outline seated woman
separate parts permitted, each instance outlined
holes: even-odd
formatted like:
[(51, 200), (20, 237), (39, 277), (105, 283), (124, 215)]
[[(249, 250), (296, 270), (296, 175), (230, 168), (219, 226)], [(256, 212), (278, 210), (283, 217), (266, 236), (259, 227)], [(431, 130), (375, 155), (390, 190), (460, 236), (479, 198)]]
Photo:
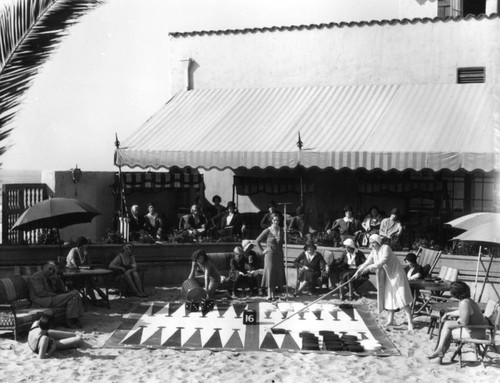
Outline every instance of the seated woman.
[(51, 329), (55, 321), (54, 316), (47, 314), (43, 314), (41, 318), (33, 323), (28, 335), (28, 344), (31, 350), (38, 355), (41, 360), (50, 357), (56, 350), (63, 350), (80, 347), (83, 344), (81, 336), (71, 332), (56, 330)]
[[(357, 289), (362, 283), (368, 279), (368, 275), (364, 275), (352, 281), (350, 281), (356, 272), (359, 266), (363, 264), (366, 260), (364, 253), (356, 248), (355, 241), (349, 238), (343, 242), (345, 250), (342, 256), (341, 261), (344, 265), (345, 270), (340, 277), (340, 283), (343, 284), (349, 281), (348, 286), (348, 299), (353, 300), (355, 296), (354, 291), (358, 295)], [(344, 299), (343, 293), (344, 289), (341, 289), (339, 298)]]
[(294, 261), (294, 265), (299, 269), (297, 278), (299, 282), (299, 286), (294, 295), (296, 298), (304, 289), (309, 288), (309, 294), (312, 295), (317, 281), (321, 276), (322, 272), (328, 272), (328, 267), (322, 255), (316, 251), (317, 249), (316, 245), (311, 241), (307, 241), (303, 248), (304, 250)]
[(379, 210), (377, 206), (374, 205), (370, 207), (369, 213), (365, 217), (362, 223), (362, 227), (364, 228), (365, 232), (360, 237), (359, 241), (359, 245), (363, 247), (369, 247), (369, 236), (372, 234), (379, 234), (380, 227), (383, 217)]
[[(70, 250), (66, 258), (66, 268), (76, 269), (80, 267), (90, 267), (91, 265), (90, 257), (88, 253), (88, 240), (84, 237), (78, 237), (76, 241), (76, 246)], [(85, 286), (85, 292), (91, 300), (92, 304), (100, 306), (104, 304), (96, 299), (95, 291), (96, 291), (103, 301), (107, 300), (105, 293), (96, 286), (96, 281), (92, 278), (84, 278), (84, 282), (80, 281), (81, 283), (73, 287), (79, 289)]]
[(424, 279), (424, 272), (421, 266), (417, 264), (417, 258), (416, 254), (412, 253), (408, 253), (405, 258), (404, 261), (408, 263), (408, 266), (404, 267), (407, 274), (408, 280)]
[(206, 232), (207, 226), (207, 220), (205, 216), (201, 212), (197, 204), (191, 205), (190, 213), (187, 217), (185, 224), (185, 227), (191, 235), (197, 236), (201, 235)]
[(271, 200), (268, 204), (268, 210), (263, 216), (260, 223), (260, 227), (264, 230), (271, 226), (272, 224), (272, 216), (276, 214), (278, 215), (279, 219), (279, 227), (284, 227), (284, 218), (283, 214), (279, 211), (277, 209), (276, 202)]
[(236, 208), (234, 201), (229, 201), (227, 205), (227, 210), (220, 219), (220, 222), (218, 226), (222, 231), (222, 236), (230, 235), (240, 237), (244, 237), (246, 228), (245, 224), (242, 219)]
[(222, 201), (221, 197), (218, 195), (214, 195), (212, 199), (213, 205), (209, 205), (207, 209), (206, 210), (206, 216), (209, 221), (210, 221), (211, 225), (217, 229), (219, 229), (219, 225), (221, 216), (225, 213), (226, 209), (221, 203)]
[(242, 241), (242, 248), (245, 256), (247, 260), (247, 273), (248, 277), (254, 279), (251, 284), (255, 286), (253, 289), (253, 295), (263, 295), (262, 289), (260, 288), (261, 284), (263, 271), (263, 267), (259, 261), (259, 259), (257, 255), (253, 249), (254, 246), (251, 240), (246, 239)]
[(307, 237), (305, 236), (309, 234), (309, 225), (306, 220), (304, 208), (303, 206), (299, 206), (296, 210), (296, 214), (291, 220), (288, 229), (289, 234), (292, 236), (297, 236), (301, 238)]
[[(446, 313), (443, 317), (443, 319), (450, 317), (458, 317), (458, 320), (447, 320), (442, 327), (440, 339), (435, 351), (427, 359), (433, 359), (437, 358), (439, 364), (441, 364), (443, 358), (449, 347), (453, 337), (459, 337), (461, 332), (461, 338), (468, 337), (478, 339), (485, 339), (486, 333), (484, 328), (475, 328), (466, 326), (479, 326), (484, 325), (484, 317), (478, 304), (470, 298), (470, 289), (468, 285), (461, 281), (451, 283), (450, 292), (453, 297), (459, 300), (459, 308), (455, 311)], [(460, 329), (461, 326), (467, 327)]]
[(216, 291), (221, 284), (221, 276), (219, 272), (208, 256), (205, 250), (199, 249), (192, 254), (192, 264), (191, 271), (187, 279), (193, 279), (197, 280), (199, 285), (205, 288), (208, 299), (214, 299)]
[(237, 289), (247, 289), (250, 291), (254, 290), (257, 286), (257, 279), (253, 277), (248, 267), (248, 261), (245, 257), (244, 252), (242, 247), (238, 246), (234, 248), (234, 253), (233, 257), (230, 262), (230, 268), (228, 276), (228, 280), (232, 282), (232, 297), (236, 298)]
[(113, 259), (109, 265), (109, 269), (110, 269), (116, 272), (122, 277), (123, 277), (132, 291), (139, 297), (147, 297), (144, 291), (142, 286), (142, 282), (138, 273), (137, 272), (137, 267), (135, 259), (133, 255), (133, 243), (128, 242), (123, 245), (123, 252), (119, 254)]
[(147, 204), (148, 213), (144, 217), (144, 227), (146, 231), (150, 234), (152, 238), (156, 240), (158, 230), (164, 226), (164, 219), (161, 214), (157, 211), (155, 204), (151, 203)]
[(403, 226), (400, 220), (400, 213), (398, 208), (392, 208), (390, 217), (382, 220), (379, 233), (384, 243), (390, 246), (392, 250), (401, 250), (400, 237), (403, 231)]

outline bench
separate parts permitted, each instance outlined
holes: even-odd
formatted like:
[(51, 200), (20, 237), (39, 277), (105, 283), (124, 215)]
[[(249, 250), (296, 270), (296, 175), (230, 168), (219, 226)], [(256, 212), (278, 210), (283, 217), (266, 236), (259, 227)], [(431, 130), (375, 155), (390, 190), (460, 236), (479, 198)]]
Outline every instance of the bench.
[(57, 323), (65, 320), (66, 310), (64, 307), (58, 308), (35, 308), (31, 305), (29, 290), (29, 275), (18, 275), (0, 279), (0, 332), (12, 332), (15, 341), (17, 339), (17, 335), (28, 332), (33, 322), (39, 319), (45, 313), (51, 313), (55, 318)]

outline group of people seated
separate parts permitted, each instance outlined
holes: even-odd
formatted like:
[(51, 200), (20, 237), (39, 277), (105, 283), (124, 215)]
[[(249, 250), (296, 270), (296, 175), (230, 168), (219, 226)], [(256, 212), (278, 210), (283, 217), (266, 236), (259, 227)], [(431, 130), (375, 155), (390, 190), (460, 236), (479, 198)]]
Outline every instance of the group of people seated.
[[(213, 203), (204, 212), (198, 204), (193, 204), (190, 208), (189, 214), (183, 215), (180, 219), (177, 228), (170, 230), (172, 232), (177, 231), (184, 232), (193, 238), (203, 237), (207, 236), (215, 238), (226, 237), (237, 237), (241, 238), (245, 237), (246, 226), (241, 217), (234, 202), (230, 200), (225, 208), (221, 203), (221, 197), (216, 195), (212, 198)], [(130, 241), (138, 241), (143, 235), (148, 235), (155, 241), (161, 242), (166, 240), (169, 232), (164, 214), (158, 211), (154, 203), (147, 203), (148, 214), (141, 215), (139, 209), (139, 205), (135, 204), (131, 207), (129, 217), (129, 237)]]
[[(348, 238), (352, 239), (358, 247), (368, 247), (370, 234), (378, 234), (394, 250), (402, 250), (401, 237), (404, 227), (401, 221), (399, 208), (393, 208), (387, 218), (377, 206), (372, 206), (362, 221), (355, 217), (353, 206), (348, 205), (344, 207), (344, 217), (329, 220), (322, 233), (312, 228), (304, 206), (300, 205), (295, 210), (295, 215), (286, 217), (278, 210), (275, 201), (270, 201), (259, 223), (260, 230), (271, 226), (271, 216), (276, 213), (279, 217), (279, 226), (284, 228), (287, 235), (292, 243), (303, 243), (308, 238), (314, 238), (321, 236), (330, 240), (334, 246), (342, 246), (343, 241)], [(230, 240), (248, 238), (250, 224), (244, 220), (234, 201), (229, 201), (226, 206), (221, 205), (221, 196), (215, 195), (212, 199), (213, 204), (203, 209), (199, 204), (192, 204), (189, 214), (180, 217), (177, 227), (167, 227), (165, 216), (156, 207), (154, 203), (147, 203), (147, 213), (142, 215), (137, 204), (132, 205), (129, 216), (129, 241), (139, 241), (141, 237), (148, 236), (152, 242), (166, 242), (170, 233), (184, 233), (195, 242), (198, 237), (204, 237), (217, 240)]]
[(352, 206), (348, 205), (343, 208), (344, 213), (344, 217), (328, 222), (325, 228), (326, 234), (334, 234), (334, 243), (342, 243), (348, 238), (352, 239), (358, 247), (368, 247), (369, 243), (369, 238), (372, 234), (376, 234), (380, 235), (385, 243), (391, 246), (392, 250), (401, 250), (400, 238), (404, 228), (401, 221), (399, 208), (393, 208), (389, 217), (384, 218), (381, 212), (377, 206), (372, 206), (362, 222), (354, 217), (354, 210)]
[(262, 295), (261, 283), (263, 271), (256, 254), (253, 250), (254, 246), (250, 240), (243, 240), (241, 246), (234, 247), (233, 256), (230, 261), (230, 269), (227, 277), (223, 277), (212, 262), (206, 252), (201, 249), (194, 252), (192, 256), (192, 261), (191, 270), (187, 280), (197, 280), (197, 284), (205, 288), (208, 298), (213, 299), (218, 289), (224, 284), (228, 289), (228, 293), (231, 298), (236, 298), (240, 294), (246, 293), (247, 296), (254, 295)]
[[(57, 264), (52, 261), (46, 263), (41, 270), (33, 274), (29, 281), (30, 299), (35, 307), (53, 308), (64, 307), (66, 311), (66, 327), (74, 329), (82, 329), (82, 324), (79, 319), (83, 313), (83, 298), (89, 299), (92, 304), (98, 306), (104, 306), (108, 298), (103, 290), (99, 288), (95, 279), (91, 277), (74, 278), (65, 281), (62, 275), (64, 270), (84, 268), (90, 268), (92, 264), (88, 249), (88, 240), (84, 237), (79, 237), (76, 242), (76, 246), (70, 249), (64, 263)], [(122, 250), (111, 262), (108, 267), (115, 272), (116, 276), (124, 280), (133, 294), (139, 297), (146, 297), (133, 254), (133, 243), (125, 243)], [(101, 298), (98, 300), (96, 294)]]

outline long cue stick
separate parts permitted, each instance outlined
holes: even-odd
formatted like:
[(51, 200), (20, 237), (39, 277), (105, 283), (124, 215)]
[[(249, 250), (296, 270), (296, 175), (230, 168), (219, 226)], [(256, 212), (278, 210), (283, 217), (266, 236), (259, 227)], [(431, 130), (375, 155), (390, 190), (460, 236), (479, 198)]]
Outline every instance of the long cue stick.
[(351, 282), (356, 278), (354, 276), (351, 278), (346, 282), (340, 285), (334, 289), (328, 292), (314, 301), (295, 312), (291, 315), (271, 327), (270, 330), (272, 332), (281, 332), (284, 330), (282, 329), (275, 329), (275, 327), (283, 323), (299, 313), (303, 311), (314, 304), (325, 298), (329, 295), (343, 287)]

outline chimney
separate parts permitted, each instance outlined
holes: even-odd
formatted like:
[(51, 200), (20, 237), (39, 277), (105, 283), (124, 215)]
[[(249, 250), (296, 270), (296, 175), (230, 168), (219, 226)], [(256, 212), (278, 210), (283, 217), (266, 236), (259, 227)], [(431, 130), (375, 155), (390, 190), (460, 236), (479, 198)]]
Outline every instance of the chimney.
[(193, 89), (193, 78), (191, 69), (192, 69), (193, 60), (190, 58), (186, 59), (184, 59), (180, 60), (182, 64), (184, 73), (184, 87), (183, 85), (184, 90), (188, 91)]

